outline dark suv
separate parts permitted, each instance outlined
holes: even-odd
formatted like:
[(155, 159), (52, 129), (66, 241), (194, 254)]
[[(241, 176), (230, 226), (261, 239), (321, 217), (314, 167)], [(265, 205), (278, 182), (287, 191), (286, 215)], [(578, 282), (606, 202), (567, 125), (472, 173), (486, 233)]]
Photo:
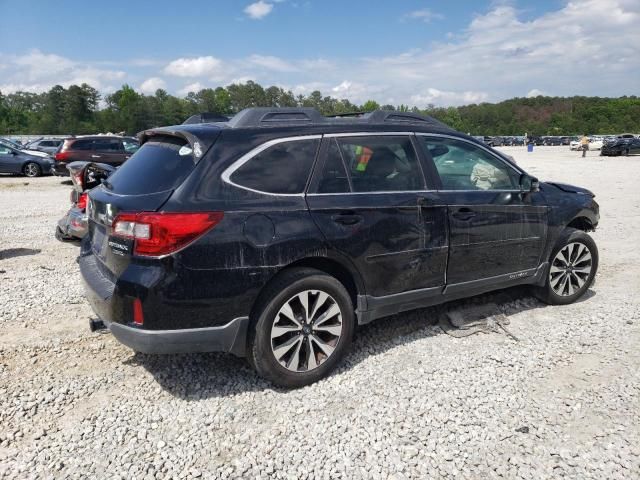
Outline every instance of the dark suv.
[(230, 122), (166, 127), (142, 132), (140, 150), (104, 183), (90, 192), (88, 206), (89, 232), (82, 244), (79, 263), (88, 298), (99, 319), (92, 322), (93, 329), (107, 326), (117, 339), (140, 353), (224, 351), (247, 357), (261, 375), (282, 386), (305, 385), (326, 376), (346, 353), (357, 326), (396, 313), (519, 284), (531, 284), (540, 298), (551, 304), (568, 304), (580, 298), (591, 285), (599, 263), (595, 242), (585, 233), (598, 225), (599, 208), (589, 190), (558, 183), (540, 183), (507, 158), (487, 146), (432, 119), (408, 113), (378, 111), (356, 118), (325, 118), (313, 109), (251, 109), (240, 112)]
[(56, 152), (54, 156), (55, 163), (54, 170), (55, 175), (62, 176), (69, 176), (67, 165), (72, 162), (83, 161), (107, 164), (113, 166), (119, 166), (125, 162), (139, 147), (139, 143), (137, 139), (132, 137), (123, 137), (107, 135), (101, 135), (97, 136), (88, 136), (67, 138), (62, 143)]

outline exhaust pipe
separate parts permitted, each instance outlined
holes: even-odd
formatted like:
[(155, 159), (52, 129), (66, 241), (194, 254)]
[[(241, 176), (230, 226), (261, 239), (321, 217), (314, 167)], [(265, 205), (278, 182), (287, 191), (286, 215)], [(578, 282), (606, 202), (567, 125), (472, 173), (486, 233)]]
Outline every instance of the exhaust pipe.
[(90, 319), (89, 322), (89, 327), (91, 332), (106, 330), (107, 328), (103, 321), (99, 319)]

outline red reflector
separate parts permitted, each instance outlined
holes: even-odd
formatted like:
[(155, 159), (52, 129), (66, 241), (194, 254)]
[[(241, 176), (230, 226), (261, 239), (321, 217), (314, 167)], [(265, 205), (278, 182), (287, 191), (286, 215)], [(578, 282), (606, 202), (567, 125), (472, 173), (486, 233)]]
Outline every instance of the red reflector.
[(224, 212), (201, 212), (185, 213), (163, 212), (143, 212), (139, 213), (122, 213), (115, 217), (112, 226), (114, 235), (135, 240), (134, 247), (134, 253), (143, 256), (163, 256), (180, 250), (204, 234), (220, 222), (224, 216)]
[(83, 211), (86, 209), (87, 203), (87, 192), (83, 192), (79, 197), (76, 203), (77, 207)]
[(136, 298), (133, 303), (133, 322), (137, 325), (143, 325), (144, 321), (144, 317), (142, 308), (142, 304), (140, 299)]

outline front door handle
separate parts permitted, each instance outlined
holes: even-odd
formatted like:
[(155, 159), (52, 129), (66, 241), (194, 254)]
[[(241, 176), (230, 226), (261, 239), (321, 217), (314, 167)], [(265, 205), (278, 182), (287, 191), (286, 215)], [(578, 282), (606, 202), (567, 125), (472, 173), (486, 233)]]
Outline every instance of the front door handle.
[(101, 158), (101, 156), (99, 155), (93, 155), (92, 153), (91, 158)]
[(336, 223), (343, 225), (354, 225), (359, 223), (363, 220), (363, 216), (353, 213), (348, 212), (344, 212), (331, 216), (332, 220)]
[(471, 209), (466, 207), (463, 207), (459, 209), (454, 213), (452, 215), (455, 219), (463, 221), (468, 221), (475, 217), (476, 213)]

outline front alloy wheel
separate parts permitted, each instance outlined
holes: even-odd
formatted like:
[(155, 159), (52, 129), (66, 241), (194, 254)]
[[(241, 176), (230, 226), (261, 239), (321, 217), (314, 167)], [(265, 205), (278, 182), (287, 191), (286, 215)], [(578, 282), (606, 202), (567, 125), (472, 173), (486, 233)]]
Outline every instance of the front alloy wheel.
[(582, 243), (572, 242), (563, 247), (554, 258), (550, 267), (549, 278), (549, 285), (558, 296), (564, 297), (568, 297), (573, 295), (582, 288), (590, 277), (593, 263), (591, 253), (588, 247)]
[(38, 164), (37, 164), (33, 162), (29, 162), (24, 166), (23, 173), (28, 177), (37, 177), (41, 174), (41, 170)]
[(305, 290), (291, 297), (279, 310), (274, 319), (271, 331), (271, 349), (276, 360), (289, 371), (296, 372), (306, 372), (316, 369), (333, 355), (342, 334), (343, 325), (340, 307), (332, 296), (322, 291), (316, 290)]

